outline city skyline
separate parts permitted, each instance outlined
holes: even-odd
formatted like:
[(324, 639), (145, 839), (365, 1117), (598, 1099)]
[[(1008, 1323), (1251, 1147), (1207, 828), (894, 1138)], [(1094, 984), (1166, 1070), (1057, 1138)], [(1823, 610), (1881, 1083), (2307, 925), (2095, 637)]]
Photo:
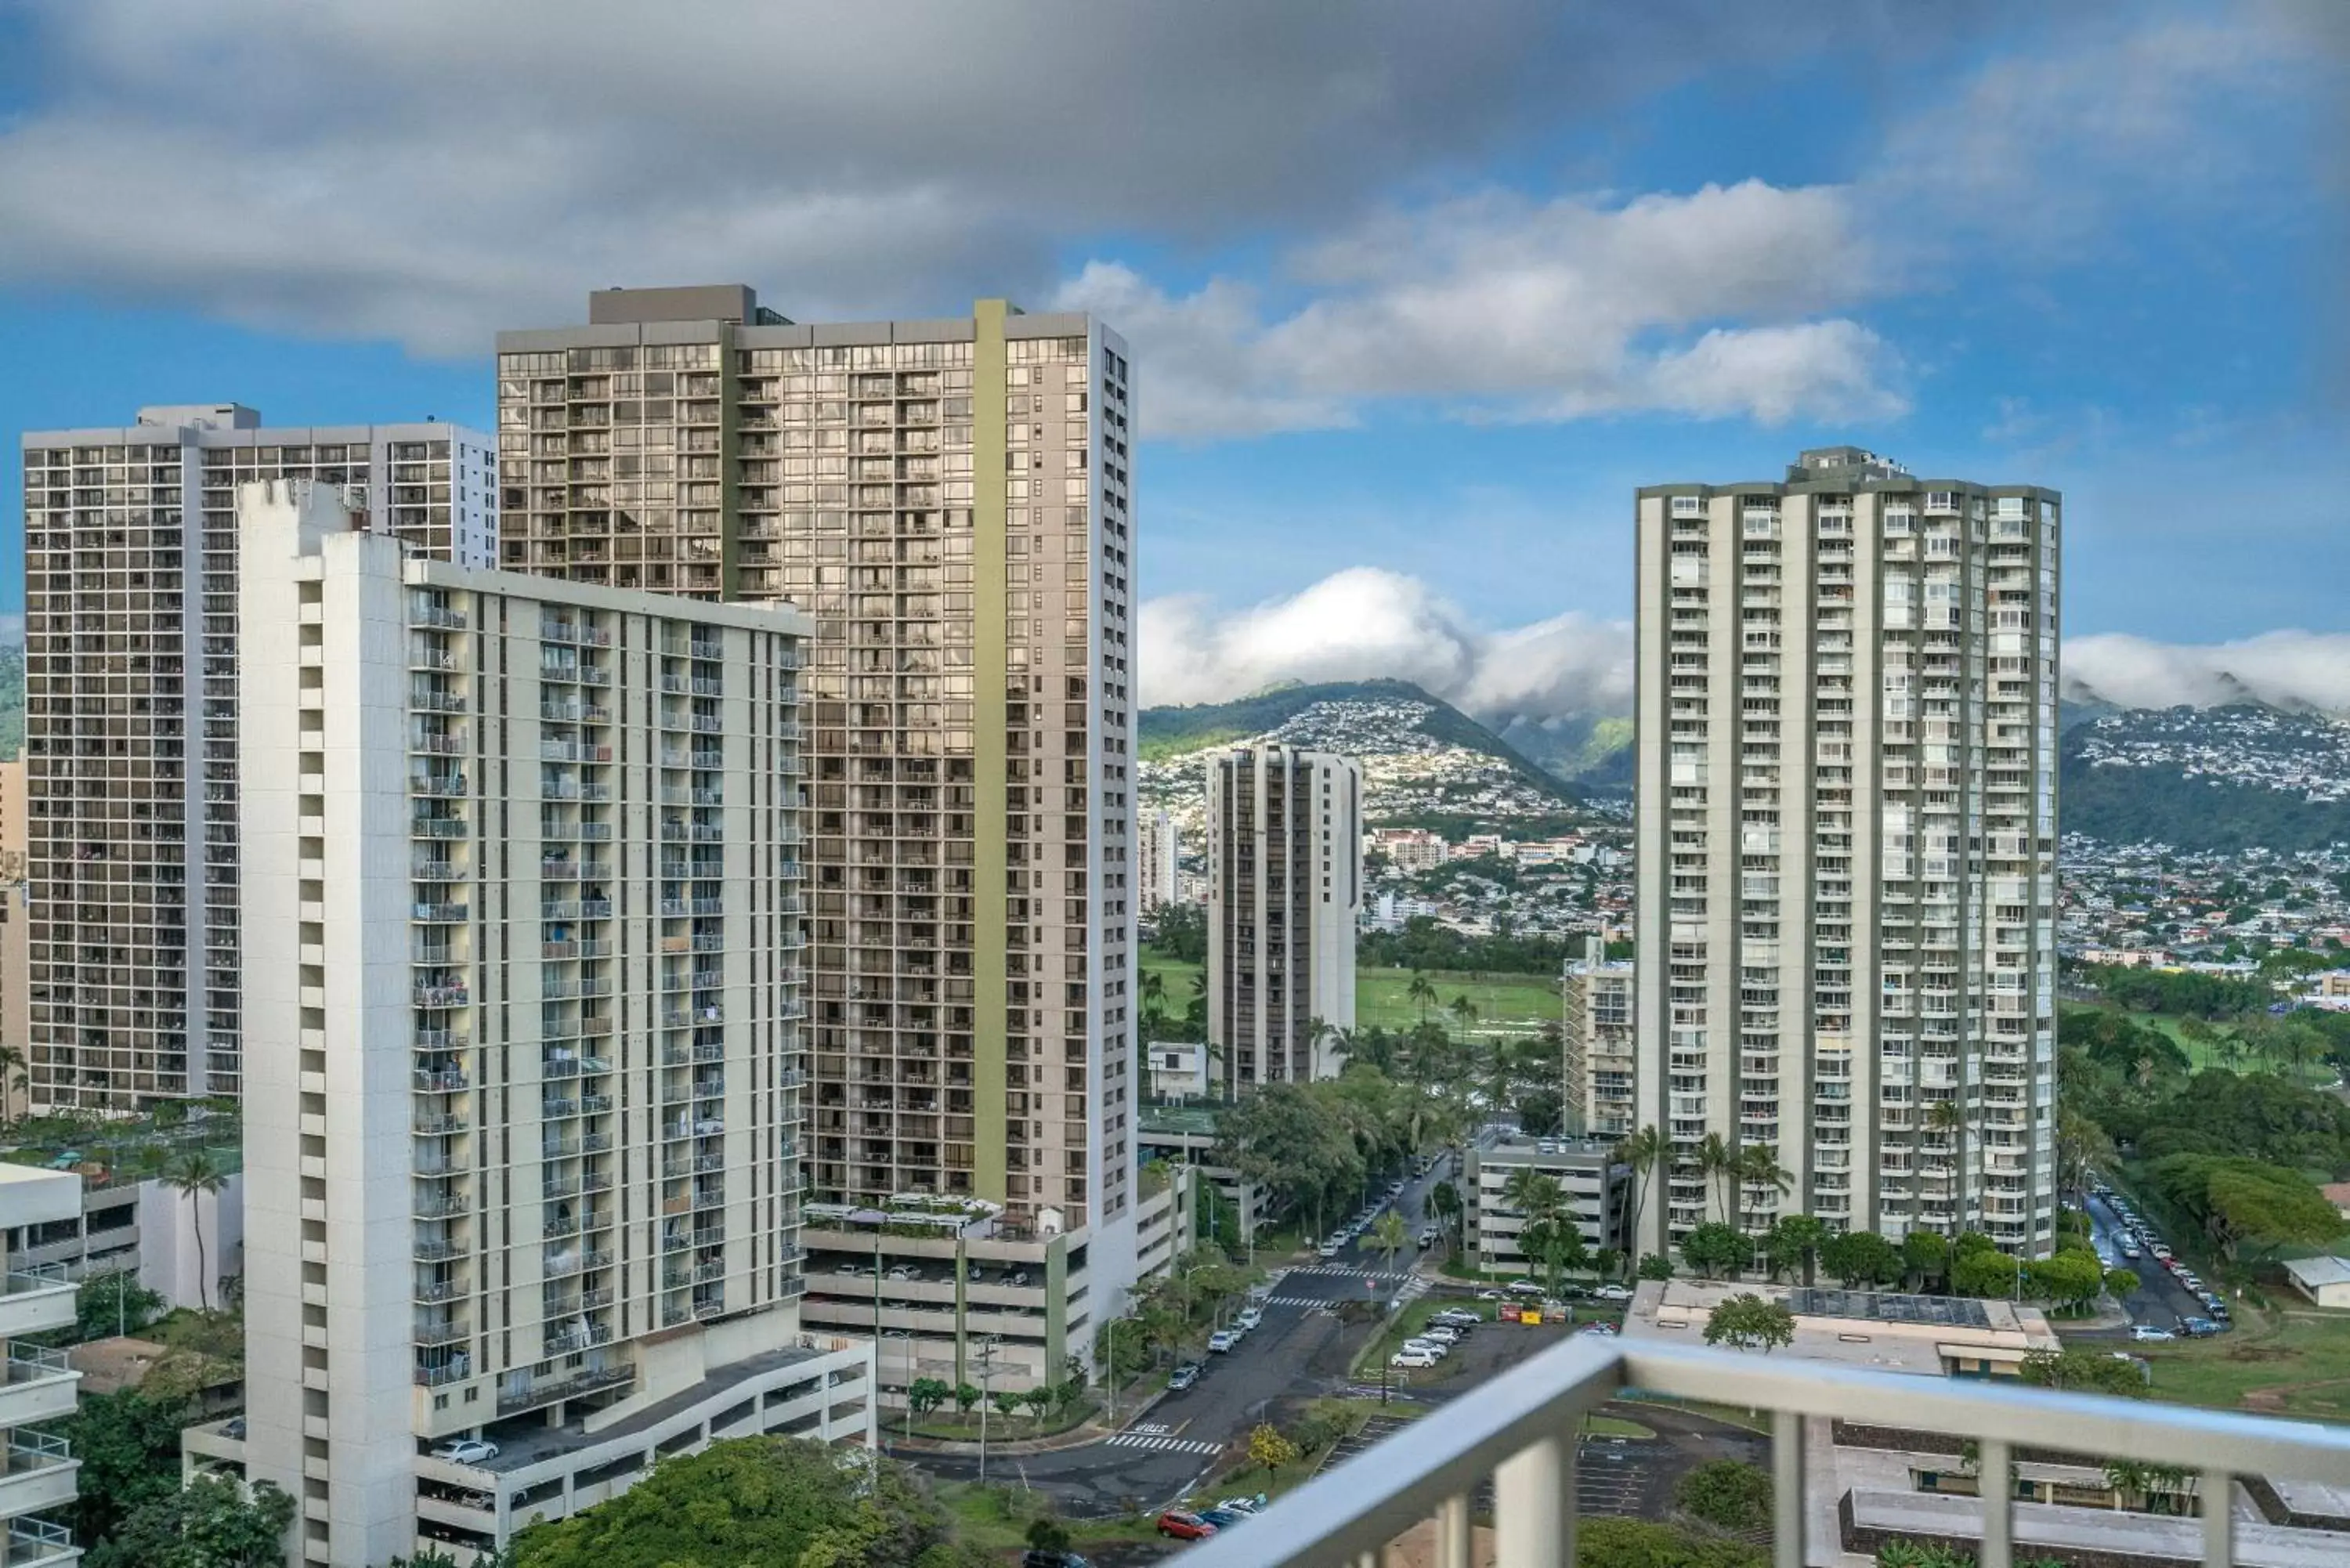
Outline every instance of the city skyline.
[[(1282, 33), (1227, 69), (1234, 109), (1195, 139), (1145, 135), (1123, 122), (1203, 123), (1191, 88), (1155, 80), (1120, 125), (1127, 182), (1096, 179), (1111, 150), (1032, 138), (1027, 107), (993, 107), (1031, 68), (1084, 47), (1089, 59), (1211, 54), (1227, 18), (1146, 23), (1106, 15), (1062, 40), (1016, 15), (985, 48), (943, 25), (937, 42), (893, 57), (969, 126), (968, 148), (913, 134), (852, 141), (805, 108), (701, 110), (840, 157), (754, 172), (731, 221), (675, 239), (580, 236), (534, 179), (572, 208), (643, 215), (655, 197), (627, 158), (560, 162), (511, 132), (571, 124), (527, 5), (469, 38), (452, 73), (420, 47), (448, 21), (379, 39), (361, 14), (334, 6), (261, 50), (271, 68), (143, 95), (141, 67), (182, 40), (130, 2), (27, 7), (5, 25), (24, 70), (0, 80), (0, 351), (80, 367), (35, 392), (0, 389), (0, 418), (20, 427), (103, 422), (157, 398), (238, 398), (311, 423), (430, 412), (484, 426), (491, 333), (517, 320), (561, 320), (583, 286), (752, 277), (795, 320), (908, 317), (1008, 293), (1034, 309), (1087, 307), (1120, 326), (1151, 371), (1139, 462), (1151, 473), (1154, 546), (1140, 564), (1149, 702), (1231, 695), (1283, 677), (1393, 673), (1418, 679), (1483, 715), (1627, 710), (1631, 550), (1619, 498), (1648, 473), (1760, 475), (1785, 449), (1854, 440), (1928, 471), (2043, 473), (2073, 498), (2073, 668), (2137, 701), (2210, 696), (2215, 668), (2247, 676), (2256, 691), (2350, 703), (2335, 671), (2345, 628), (2323, 585), (2350, 570), (2338, 514), (2341, 311), (2313, 263), (2339, 227), (2338, 185), (2328, 185), (2326, 71), (2340, 57), (2339, 11), (2304, 4), (2134, 7), (2128, 15), (2052, 19), (2024, 8), (1762, 7), (1692, 44), (1670, 18), (1558, 19), (1506, 4), (1478, 6), (1438, 37), (1409, 8), (1375, 9), (1347, 40)], [(360, 141), (390, 150), (373, 206), (313, 245), (252, 254), (252, 237), (157, 192), (158, 212), (185, 220), (129, 235), (63, 220), (65, 173), (117, 147), (204, 126), (190, 192), (240, 207), (227, 181), (298, 187)], [(312, 125), (321, 112), (300, 71), (369, 55), (377, 86), (318, 138), (263, 140), (216, 114), (219, 93)], [(680, 67), (660, 39), (611, 18), (574, 41), (584, 59), (628, 48), (652, 84)], [(448, 139), (481, 139), (503, 158), (478, 192), (426, 182)], [(665, 168), (666, 201), (698, 213), (744, 171), (730, 158)], [(990, 148), (1019, 144), (1015, 188), (976, 194), (968, 175)], [(452, 115), (448, 94), (494, 72), (497, 104)], [(2171, 654), (2299, 628), (2338, 639)], [(622, 122), (656, 148), (705, 122)], [(252, 197), (250, 229), (276, 232), (287, 197)], [(826, 202), (847, 205), (841, 223), (794, 219)], [(2208, 519), (2225, 518), (2234, 547), (2211, 552)]]

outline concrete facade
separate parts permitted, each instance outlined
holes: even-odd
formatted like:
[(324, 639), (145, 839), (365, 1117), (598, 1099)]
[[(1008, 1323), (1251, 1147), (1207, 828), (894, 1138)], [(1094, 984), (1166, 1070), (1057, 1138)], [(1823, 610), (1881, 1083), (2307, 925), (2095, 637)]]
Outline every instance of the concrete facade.
[(1670, 1147), (1642, 1213), (1641, 1251), (1660, 1251), (1720, 1209), (1693, 1157), (1705, 1137), (1773, 1148), (1793, 1191), (1746, 1186), (1729, 1219), (1753, 1231), (1788, 1210), (1898, 1237), (1912, 1228), (1982, 1231), (2016, 1253), (2046, 1252), (2054, 1227), (2055, 794), (2060, 497), (2045, 489), (1922, 479), (1855, 448), (1807, 451), (1781, 483), (1653, 486), (1638, 493), (1638, 1123), (1660, 1129)]
[[(871, 1348), (801, 1331), (798, 1207), (805, 1070), (798, 674), (807, 622), (791, 610), (723, 607), (457, 567), (351, 528), (348, 510), (327, 487), (276, 481), (240, 492), (241, 767), (244, 890), (247, 1413), (244, 1437), (202, 1433), (188, 1451), (278, 1484), (301, 1501), (287, 1561), (368, 1568), (430, 1542), (482, 1550), (534, 1513), (563, 1512), (633, 1480), (650, 1454), (738, 1429), (869, 1439)], [(425, 1450), (478, 1434), (504, 1450), (494, 1460), (460, 1462)]]
[(1637, 1068), (1634, 1030), (1636, 972), (1633, 960), (1607, 961), (1602, 939), (1588, 939), (1584, 958), (1567, 962), (1562, 973), (1562, 1029), (1567, 1131), (1610, 1141), (1629, 1136), (1638, 1125), (1634, 1089)]
[(1538, 1262), (1528, 1256), (1519, 1242), (1528, 1217), (1505, 1196), (1512, 1177), (1520, 1170), (1536, 1170), (1557, 1182), (1589, 1249), (1621, 1248), (1627, 1218), (1628, 1170), (1614, 1162), (1610, 1142), (1578, 1138), (1537, 1138), (1490, 1133), (1471, 1141), (1464, 1151), (1461, 1182), (1464, 1243), (1471, 1262), (1484, 1271), (1539, 1273)]
[(1233, 1099), (1263, 1084), (1334, 1076), (1344, 1064), (1331, 1036), (1355, 1027), (1356, 933), (1362, 903), (1361, 769), (1349, 758), (1284, 745), (1257, 743), (1216, 753), (1206, 763), (1209, 825), (1206, 977), (1211, 1087), (1222, 1098)]
[(435, 557), (486, 566), (495, 540), (494, 445), (488, 436), (447, 424), (265, 428), (253, 409), (224, 405), (142, 408), (132, 427), (26, 433), (23, 438), (26, 565), (26, 743), (31, 917), (27, 1021), (31, 1099), (36, 1107), (127, 1112), (163, 1100), (241, 1092), (236, 683), (240, 666), (234, 487), (247, 480), (298, 476), (348, 491), (366, 526)]
[[(1132, 1110), (1140, 1075), (1135, 1039), (1131, 439), (1134, 397), (1124, 340), (1086, 315), (1027, 315), (997, 299), (945, 320), (795, 325), (734, 286), (605, 292), (591, 297), (588, 326), (500, 334), (502, 559), (511, 569), (707, 599), (798, 605), (811, 618), (805, 745), (810, 780), (812, 1110), (807, 1169), (814, 1198), (855, 1210), (910, 1195), (992, 1204), (992, 1239), (1029, 1249), (1039, 1270), (1056, 1248), (1087, 1256), (1093, 1293), (1067, 1329), (1072, 1351), (1085, 1351), (1097, 1316), (1116, 1311), (1135, 1272)], [(819, 1269), (811, 1276), (835, 1323), (871, 1326), (875, 1308)]]

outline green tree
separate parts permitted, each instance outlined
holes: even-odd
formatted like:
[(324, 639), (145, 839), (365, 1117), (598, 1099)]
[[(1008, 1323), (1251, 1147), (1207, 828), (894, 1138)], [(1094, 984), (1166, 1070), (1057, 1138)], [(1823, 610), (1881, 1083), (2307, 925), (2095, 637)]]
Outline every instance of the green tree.
[(1706, 1134), (1695, 1151), (1692, 1163), (1699, 1177), (1709, 1183), (1720, 1183), (1723, 1220), (1734, 1227), (1738, 1218), (1731, 1194), (1731, 1186), (1738, 1168), (1738, 1154), (1718, 1131)]
[(967, 1415), (979, 1404), (983, 1397), (983, 1390), (977, 1386), (965, 1382), (958, 1384), (953, 1392), (953, 1397), (959, 1412)]
[(1642, 1256), (1637, 1267), (1637, 1277), (1643, 1280), (1662, 1281), (1672, 1279), (1674, 1271), (1669, 1258), (1662, 1253), (1650, 1252)]
[(227, 1186), (228, 1175), (208, 1148), (189, 1149), (168, 1167), (162, 1178), (163, 1183), (188, 1199), (199, 1265), (200, 1308), (209, 1310), (210, 1280), (202, 1224), (202, 1201), (204, 1197), (217, 1195)]
[(265, 1480), (248, 1490), (235, 1479), (198, 1475), (184, 1488), (175, 1487), (126, 1512), (118, 1528), (88, 1552), (84, 1560), (92, 1568), (264, 1568), (282, 1561), (285, 1535), (295, 1515), (294, 1499)]
[[(1742, 1146), (1737, 1151), (1734, 1167), (1734, 1175), (1754, 1208), (1764, 1195), (1786, 1196), (1793, 1191), (1794, 1175), (1777, 1160), (1774, 1145), (1755, 1143)], [(1738, 1216), (1732, 1215), (1733, 1222), (1738, 1222)]]
[(2105, 1272), (2105, 1290), (2117, 1300), (2137, 1292), (2142, 1286), (2142, 1281), (2135, 1271), (2126, 1267), (2116, 1267)]
[(952, 1394), (951, 1386), (942, 1379), (926, 1376), (915, 1378), (908, 1386), (907, 1396), (911, 1410), (918, 1416), (927, 1415), (938, 1409)]
[(1733, 1459), (1708, 1460), (1686, 1472), (1674, 1488), (1674, 1505), (1685, 1513), (1725, 1531), (1744, 1532), (1760, 1529), (1771, 1522), (1773, 1501), (1772, 1477), (1759, 1466)]
[(2019, 1367), (2020, 1380), (2026, 1385), (2064, 1391), (2091, 1392), (2133, 1397), (2147, 1397), (2146, 1378), (2135, 1362), (2086, 1347), (2073, 1347), (2055, 1351), (2035, 1350), (2028, 1353)]
[(1044, 1515), (1032, 1521), (1025, 1532), (1025, 1540), (1031, 1549), (1045, 1552), (1067, 1552), (1072, 1539), (1071, 1533), (1066, 1525), (1055, 1516)]
[(122, 1268), (91, 1272), (81, 1281), (77, 1296), (74, 1338), (77, 1343), (139, 1332), (150, 1325), (166, 1307), (164, 1296), (140, 1284), (135, 1272)]
[(820, 1444), (775, 1436), (723, 1440), (697, 1454), (664, 1459), (633, 1488), (581, 1514), (529, 1527), (516, 1540), (515, 1568), (660, 1568), (669, 1564), (794, 1564), (807, 1568), (954, 1568), (991, 1560), (954, 1544), (952, 1520), (919, 1477), (899, 1463), (864, 1454), (847, 1463), (840, 1452)]
[(2334, 1241), (2345, 1229), (2338, 1210), (2303, 1172), (2253, 1159), (2180, 1154), (2156, 1159), (2147, 1169), (2154, 1186), (2195, 1218), (2228, 1257), (2234, 1259), (2246, 1242), (2256, 1243), (2256, 1252), (2264, 1253), (2282, 1244), (2321, 1245)]
[(1406, 988), (1406, 999), (1417, 1006), (1420, 1023), (1426, 1023), (1428, 1010), (1439, 1001), (1438, 993), (1434, 985), (1424, 972), (1414, 969)]
[(1905, 1272), (1920, 1291), (1945, 1279), (1950, 1267), (1951, 1244), (1949, 1239), (1937, 1231), (1912, 1229), (1904, 1235), (1901, 1248)]
[(1711, 1280), (1725, 1272), (1733, 1275), (1751, 1254), (1751, 1243), (1731, 1226), (1720, 1221), (1711, 1221), (1693, 1227), (1681, 1242), (1682, 1259), (1703, 1277)]
[(1830, 1235), (1825, 1222), (1808, 1214), (1782, 1215), (1765, 1238), (1764, 1246), (1776, 1264), (1799, 1272), (1805, 1287), (1813, 1283), (1819, 1250)]
[(2017, 1290), (2018, 1266), (2015, 1258), (1995, 1250), (1962, 1251), (1954, 1256), (1950, 1271), (1950, 1286), (1953, 1293), (1964, 1296), (1992, 1298), (2012, 1295)]
[(1847, 1289), (1871, 1287), (1900, 1279), (1905, 1262), (1900, 1251), (1883, 1236), (1871, 1231), (1843, 1231), (1830, 1238), (1821, 1248), (1820, 1263)]
[(1710, 1313), (1703, 1337), (1709, 1345), (1726, 1343), (1738, 1349), (1771, 1349), (1791, 1344), (1794, 1330), (1794, 1316), (1783, 1302), (1772, 1301), (1753, 1293), (1742, 1293), (1719, 1303)]
[(1435, 1217), (1446, 1235), (1449, 1247), (1456, 1243), (1460, 1237), (1462, 1206), (1458, 1188), (1449, 1179), (1437, 1182), (1430, 1190), (1428, 1199), (1429, 1211)]
[(1576, 1525), (1576, 1568), (1767, 1568), (1769, 1553), (1740, 1541), (1642, 1520), (1586, 1516)]
[(133, 1388), (84, 1397), (58, 1427), (80, 1464), (72, 1516), (77, 1542), (87, 1549), (118, 1530), (126, 1515), (178, 1490), (180, 1480), (180, 1432), (192, 1417), (186, 1397), (153, 1397)]

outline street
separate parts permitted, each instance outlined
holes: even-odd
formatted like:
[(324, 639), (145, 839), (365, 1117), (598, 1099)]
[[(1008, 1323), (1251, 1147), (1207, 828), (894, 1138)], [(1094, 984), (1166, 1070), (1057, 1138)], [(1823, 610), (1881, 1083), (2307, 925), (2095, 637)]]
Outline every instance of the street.
[(2106, 1200), (2091, 1195), (2087, 1201), (2094, 1240), (2101, 1253), (2137, 1272), (2142, 1285), (2126, 1303), (2135, 1323), (2177, 1331), (2181, 1317), (2210, 1315), (2207, 1307), (2173, 1277), (2148, 1251), (2133, 1262), (2123, 1255), (2123, 1245), (2132, 1236)]
[[(1020, 1482), (1049, 1492), (1074, 1516), (1097, 1516), (1161, 1507), (1240, 1459), (1249, 1431), (1277, 1401), (1344, 1394), (1350, 1384), (1348, 1363), (1374, 1329), (1372, 1322), (1344, 1325), (1331, 1309), (1345, 1302), (1383, 1302), (1422, 1289), (1409, 1271), (1414, 1252), (1399, 1253), (1393, 1266), (1359, 1242), (1328, 1262), (1315, 1261), (1274, 1275), (1261, 1324), (1228, 1353), (1200, 1355), (1203, 1375), (1191, 1389), (1166, 1395), (1139, 1417), (1124, 1414), (1119, 1432), (1097, 1442), (1045, 1453), (990, 1456), (986, 1473), (990, 1481)], [(1427, 1191), (1452, 1168), (1449, 1158), (1408, 1184), (1396, 1206), (1415, 1231), (1424, 1220)], [(959, 1481), (978, 1479), (977, 1456), (923, 1452), (908, 1456), (927, 1471)]]

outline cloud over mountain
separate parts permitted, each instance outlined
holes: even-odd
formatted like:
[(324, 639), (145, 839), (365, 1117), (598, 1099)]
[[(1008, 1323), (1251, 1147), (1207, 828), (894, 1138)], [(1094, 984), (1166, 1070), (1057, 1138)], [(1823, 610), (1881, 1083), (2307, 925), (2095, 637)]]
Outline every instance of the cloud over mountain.
[(2247, 701), (2350, 713), (2350, 634), (2285, 629), (2241, 640), (2210, 645), (2168, 644), (2120, 633), (2070, 639), (2064, 649), (2064, 695), (2074, 700), (2100, 700), (2126, 707), (2211, 706)]

